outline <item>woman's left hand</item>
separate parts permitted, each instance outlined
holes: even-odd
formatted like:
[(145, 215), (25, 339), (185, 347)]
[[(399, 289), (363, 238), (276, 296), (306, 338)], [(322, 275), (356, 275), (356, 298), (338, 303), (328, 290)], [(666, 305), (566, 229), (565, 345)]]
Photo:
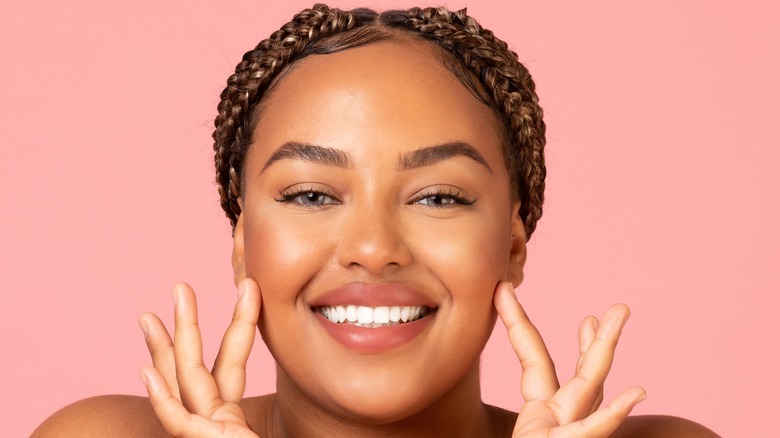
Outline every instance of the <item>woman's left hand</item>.
[(521, 390), (525, 403), (519, 413), (513, 434), (513, 438), (588, 437), (607, 437), (614, 432), (637, 404), (646, 398), (642, 387), (633, 387), (623, 390), (609, 403), (601, 408), (603, 386), (612, 363), (616, 346), (622, 329), (630, 314), (628, 307), (623, 304), (612, 305), (605, 313), (601, 320), (591, 316), (584, 319), (579, 328), (579, 347), (580, 353), (574, 377), (560, 387), (553, 363), (540, 334), (530, 321), (515, 295), (511, 283), (498, 284), (494, 298), (495, 307), (507, 328), (510, 341), (522, 366)]

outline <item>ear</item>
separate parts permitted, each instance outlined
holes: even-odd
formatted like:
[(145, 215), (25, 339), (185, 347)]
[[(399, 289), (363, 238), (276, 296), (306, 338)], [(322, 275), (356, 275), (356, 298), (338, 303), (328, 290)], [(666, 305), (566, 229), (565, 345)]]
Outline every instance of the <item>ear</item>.
[(239, 282), (246, 277), (245, 256), (244, 234), (243, 217), (243, 209), (239, 216), (234, 229), (233, 234), (234, 245), (232, 255), (232, 265), (234, 272), (234, 281), (237, 287)]
[(519, 213), (520, 203), (518, 201), (513, 204), (511, 223), (511, 236), (509, 264), (507, 271), (507, 281), (511, 282), (515, 288), (521, 284), (523, 279), (523, 271), (527, 256), (526, 237), (524, 225)]

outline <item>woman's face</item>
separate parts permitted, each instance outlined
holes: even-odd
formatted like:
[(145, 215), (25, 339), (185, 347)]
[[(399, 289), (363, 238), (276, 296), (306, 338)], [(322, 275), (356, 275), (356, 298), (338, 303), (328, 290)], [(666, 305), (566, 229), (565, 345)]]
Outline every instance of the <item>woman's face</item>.
[(526, 241), (505, 166), (497, 121), (490, 108), (479, 102), (440, 61), (439, 55), (423, 43), (385, 41), (328, 55), (308, 57), (297, 64), (272, 92), (262, 110), (244, 169), (243, 211), (236, 230), (234, 262), (239, 276), (245, 274), (258, 282), (263, 297), (260, 332), (279, 365), (279, 379), (320, 406), (345, 416), (391, 421), (419, 411), (478, 377), (478, 359), (496, 320), (491, 298), (499, 280), (521, 281)]

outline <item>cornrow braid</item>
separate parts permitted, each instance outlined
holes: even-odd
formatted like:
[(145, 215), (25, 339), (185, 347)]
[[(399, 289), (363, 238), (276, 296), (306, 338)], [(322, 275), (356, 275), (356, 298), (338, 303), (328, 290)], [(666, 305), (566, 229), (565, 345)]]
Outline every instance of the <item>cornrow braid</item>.
[(398, 36), (399, 32), (430, 41), (446, 53), (445, 63), (476, 96), (491, 108), (503, 122), (505, 139), (504, 151), (505, 163), (510, 174), (513, 188), (521, 203), (519, 214), (523, 221), (527, 238), (531, 236), (542, 213), (546, 172), (544, 160), (545, 126), (532, 78), (515, 53), (489, 30), (483, 28), (463, 10), (453, 12), (443, 8), (412, 8), (406, 11), (387, 11), (381, 14), (365, 8), (344, 11), (318, 3), (311, 9), (306, 9), (244, 56), (222, 92), (213, 134), (217, 180), (222, 206), (234, 228), (241, 211), (238, 201), (242, 192), (242, 171), (245, 156), (252, 141), (253, 125), (265, 96), (296, 61), (311, 54), (327, 54)]
[(498, 111), (507, 124), (507, 144), (504, 153), (507, 168), (512, 176), (513, 187), (521, 202), (520, 213), (525, 228), (526, 236), (530, 238), (542, 213), (546, 173), (546, 167), (544, 162), (545, 126), (535, 90), (535, 85), (528, 70), (519, 62), (517, 54), (509, 49), (505, 42), (495, 37), (492, 31), (482, 28), (474, 18), (468, 16), (465, 9), (453, 12), (441, 7), (431, 8), (412, 8), (405, 12), (391, 11), (383, 14), (380, 18), (385, 25), (416, 32), (427, 39), (436, 41), (439, 45), (447, 50), (473, 72), (490, 95), (492, 102), (484, 102)]
[(373, 19), (377, 14), (362, 9), (358, 15), (337, 10), (318, 3), (314, 8), (302, 11), (268, 38), (262, 41), (252, 50), (244, 54), (234, 73), (228, 78), (227, 85), (221, 94), (213, 135), (215, 155), (216, 178), (222, 207), (234, 228), (241, 210), (238, 200), (241, 195), (241, 170), (252, 136), (252, 112), (283, 68), (297, 59), (307, 46), (317, 39), (347, 31), (365, 23), (367, 19)]

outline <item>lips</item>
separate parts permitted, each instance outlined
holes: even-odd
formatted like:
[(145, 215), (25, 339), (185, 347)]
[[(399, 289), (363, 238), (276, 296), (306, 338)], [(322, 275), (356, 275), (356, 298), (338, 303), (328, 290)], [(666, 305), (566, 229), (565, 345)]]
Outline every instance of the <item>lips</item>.
[(351, 283), (328, 291), (311, 299), (308, 303), (311, 308), (328, 306), (351, 305), (371, 307), (388, 306), (425, 306), (431, 308), (437, 307), (437, 303), (429, 296), (413, 288), (397, 283)]
[(423, 333), (425, 328), (429, 326), (438, 307), (432, 298), (415, 289), (399, 284), (379, 284), (351, 283), (329, 291), (312, 299), (309, 304), (321, 325), (332, 338), (347, 348), (363, 352), (377, 353), (401, 347)]

